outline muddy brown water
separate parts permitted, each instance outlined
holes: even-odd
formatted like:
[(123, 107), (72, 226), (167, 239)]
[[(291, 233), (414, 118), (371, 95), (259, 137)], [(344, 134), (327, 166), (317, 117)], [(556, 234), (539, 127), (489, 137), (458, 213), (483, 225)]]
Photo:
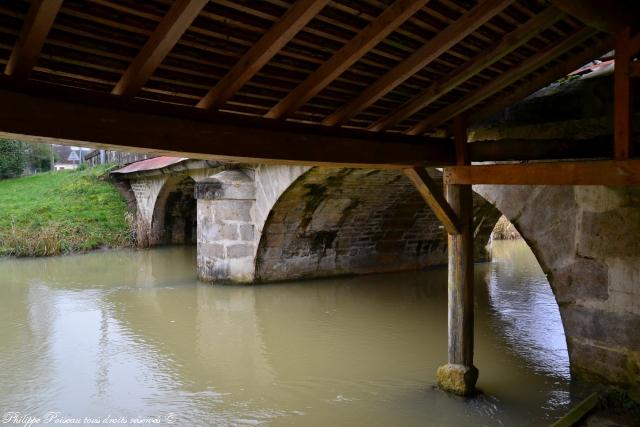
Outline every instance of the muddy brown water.
[(479, 396), (467, 399), (450, 396), (434, 388), (436, 367), (446, 362), (446, 269), (250, 286), (215, 286), (199, 283), (195, 277), (195, 249), (176, 247), (139, 251), (126, 250), (41, 259), (0, 259), (0, 415), (39, 417), (44, 425), (47, 412), (56, 418), (117, 423), (140, 421), (179, 425), (425, 426), (537, 426), (549, 424), (586, 392), (571, 380), (566, 345), (558, 309), (548, 283), (530, 250), (522, 241), (493, 242), (493, 263), (476, 264), (476, 366), (480, 369)]

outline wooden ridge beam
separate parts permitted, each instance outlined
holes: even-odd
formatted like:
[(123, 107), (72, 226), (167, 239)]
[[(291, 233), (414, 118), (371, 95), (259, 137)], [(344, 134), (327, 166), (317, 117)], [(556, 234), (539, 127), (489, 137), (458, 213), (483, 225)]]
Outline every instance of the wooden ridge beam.
[(583, 28), (570, 36), (551, 47), (535, 54), (518, 65), (485, 85), (477, 91), (459, 101), (444, 108), (415, 125), (404, 133), (411, 135), (416, 135), (421, 134), (442, 124), (455, 116), (464, 112), (491, 96), (519, 80), (534, 70), (555, 59), (594, 35), (596, 30), (589, 28)]
[(167, 55), (207, 4), (209, 0), (177, 0), (151, 35), (147, 42), (122, 76), (112, 91), (114, 95), (134, 96), (144, 85)]
[(623, 161), (611, 160), (575, 162), (560, 162), (517, 164), (500, 164), (445, 167), (443, 175), (444, 184), (457, 184), (472, 185), (481, 184), (504, 185), (592, 185), (615, 186), (640, 186), (640, 159)]
[(545, 87), (561, 78), (565, 77), (585, 64), (599, 57), (612, 50), (614, 46), (614, 40), (612, 36), (599, 43), (587, 48), (557, 65), (545, 71), (541, 74), (528, 82), (523, 84), (508, 94), (490, 102), (477, 111), (469, 115), (469, 123), (477, 123), (510, 106), (532, 94), (538, 90)]
[(480, 3), (456, 21), (440, 32), (436, 36), (374, 83), (368, 87), (355, 98), (323, 120), (323, 124), (332, 126), (343, 123), (368, 107), (430, 63), (499, 13), (513, 1), (511, 0), (488, 0)]
[(369, 130), (376, 131), (386, 130), (401, 122), (437, 100), (442, 96), (486, 68), (498, 61), (524, 44), (541, 32), (563, 18), (564, 14), (554, 7), (550, 7), (531, 19), (511, 33), (505, 35), (498, 43), (482, 52), (452, 75), (447, 76), (434, 84), (390, 114), (380, 119), (369, 127)]
[(9, 78), (0, 79), (0, 96), (4, 100), (0, 105), (0, 136), (12, 136), (22, 139), (40, 140), (46, 137), (48, 142), (62, 140), (69, 144), (167, 154), (195, 158), (253, 163), (301, 164), (342, 167), (383, 168), (403, 169), (408, 167), (452, 164), (454, 159), (453, 150), (446, 139), (436, 138), (411, 137), (270, 120), (145, 100), (64, 87), (29, 81), (19, 87)]
[(220, 107), (228, 100), (266, 64), (301, 30), (325, 7), (329, 0), (297, 0), (282, 17), (262, 37), (236, 64), (198, 103), (196, 107), (206, 109)]
[(46, 38), (62, 5), (62, 0), (34, 0), (31, 5), (27, 14), (19, 37), (15, 47), (12, 51), (8, 62), (5, 69), (4, 74), (17, 79), (25, 79), (33, 68), (44, 44)]
[(408, 178), (414, 185), (422, 197), (437, 217), (442, 223), (449, 234), (460, 234), (461, 228), (457, 215), (453, 211), (445, 199), (441, 189), (440, 190), (423, 167), (406, 168), (403, 171)]
[(322, 64), (319, 68), (269, 111), (265, 116), (269, 118), (280, 118), (285, 117), (293, 113), (327, 86), (370, 50), (383, 40), (392, 32), (424, 6), (429, 0), (397, 0), (327, 61)]

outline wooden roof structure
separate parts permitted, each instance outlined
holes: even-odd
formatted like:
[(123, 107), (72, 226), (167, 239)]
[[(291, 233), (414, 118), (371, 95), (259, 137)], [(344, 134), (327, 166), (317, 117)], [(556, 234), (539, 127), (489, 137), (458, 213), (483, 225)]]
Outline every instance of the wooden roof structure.
[[(260, 0), (15, 0), (0, 2), (0, 67), (4, 68), (0, 89), (7, 108), (0, 120), (0, 132), (81, 140), (101, 144), (251, 160), (277, 160), (324, 164), (386, 165), (444, 165), (456, 163), (453, 143), (443, 135), (457, 116), (470, 124), (504, 108), (611, 50), (616, 42), (608, 23), (623, 29), (638, 9), (635, 5), (623, 17), (600, 10), (577, 17), (569, 0)], [(166, 141), (172, 131), (163, 132), (164, 142), (152, 143), (142, 129), (153, 124), (134, 114), (143, 112), (164, 118), (156, 126), (186, 128), (175, 120), (193, 120), (198, 123), (186, 130), (182, 141)], [(203, 136), (223, 133), (228, 141), (207, 142)], [(640, 50), (637, 35), (632, 42), (632, 56)], [(74, 123), (86, 122), (86, 130), (69, 129)], [(105, 114), (112, 121), (109, 131), (104, 125)], [(607, 25), (593, 24), (595, 15)], [(138, 133), (136, 142), (124, 132)], [(503, 160), (511, 155), (482, 160)]]

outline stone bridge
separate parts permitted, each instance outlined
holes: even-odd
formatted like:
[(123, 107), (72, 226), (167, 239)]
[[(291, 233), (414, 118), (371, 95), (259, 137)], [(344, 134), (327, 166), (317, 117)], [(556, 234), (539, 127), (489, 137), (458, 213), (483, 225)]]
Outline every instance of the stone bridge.
[[(257, 166), (173, 158), (158, 158), (131, 165), (112, 174), (138, 211), (138, 242), (142, 246), (172, 243), (198, 242), (197, 270), (201, 280), (217, 282), (254, 283), (345, 274), (355, 274), (414, 269), (447, 264), (447, 237), (445, 231), (408, 179), (398, 170), (340, 169), (266, 165)], [(474, 186), (474, 227), (476, 260), (485, 259), (484, 249), (496, 221), (502, 213), (516, 226), (533, 251), (549, 280), (559, 306), (567, 338), (572, 370), (577, 376), (635, 387), (640, 385), (640, 202), (640, 189), (593, 186)], [(431, 173), (437, 182), (439, 172), (432, 169)]]
[[(176, 158), (161, 157), (136, 163), (112, 173), (137, 209), (137, 240), (140, 247), (162, 244), (198, 243), (198, 276), (205, 281), (242, 283), (263, 282), (346, 274), (407, 270), (447, 264), (447, 234), (403, 172), (395, 170), (342, 169), (268, 165), (253, 166)], [(476, 194), (476, 257), (485, 259), (485, 248), (492, 229), (501, 213)], [(437, 180), (439, 172), (431, 171)]]

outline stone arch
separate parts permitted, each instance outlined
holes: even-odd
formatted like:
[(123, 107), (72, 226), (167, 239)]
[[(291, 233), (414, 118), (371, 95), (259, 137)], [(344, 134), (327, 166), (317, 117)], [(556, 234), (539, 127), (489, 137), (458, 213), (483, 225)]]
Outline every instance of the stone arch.
[(150, 245), (195, 243), (196, 235), (196, 201), (194, 197), (195, 180), (188, 175), (169, 175), (165, 180), (156, 197), (151, 218), (151, 227), (148, 240)]
[[(313, 168), (301, 174), (274, 202), (263, 224), (257, 245), (255, 273), (256, 280), (264, 282), (297, 278), (319, 277), (340, 274), (367, 273), (413, 269), (447, 264), (447, 241), (444, 229), (407, 178), (399, 170), (376, 170), (333, 168)], [(479, 196), (475, 196), (475, 211), (476, 259), (484, 259), (486, 255), (484, 249), (492, 229), (500, 215), (498, 210)], [(431, 173), (436, 180), (440, 180), (440, 173), (434, 169)]]
[(572, 374), (576, 377), (640, 389), (640, 188), (615, 188), (596, 186), (504, 186), (482, 185), (473, 189), (496, 206), (515, 226), (531, 249), (547, 277), (558, 304), (566, 338)]

